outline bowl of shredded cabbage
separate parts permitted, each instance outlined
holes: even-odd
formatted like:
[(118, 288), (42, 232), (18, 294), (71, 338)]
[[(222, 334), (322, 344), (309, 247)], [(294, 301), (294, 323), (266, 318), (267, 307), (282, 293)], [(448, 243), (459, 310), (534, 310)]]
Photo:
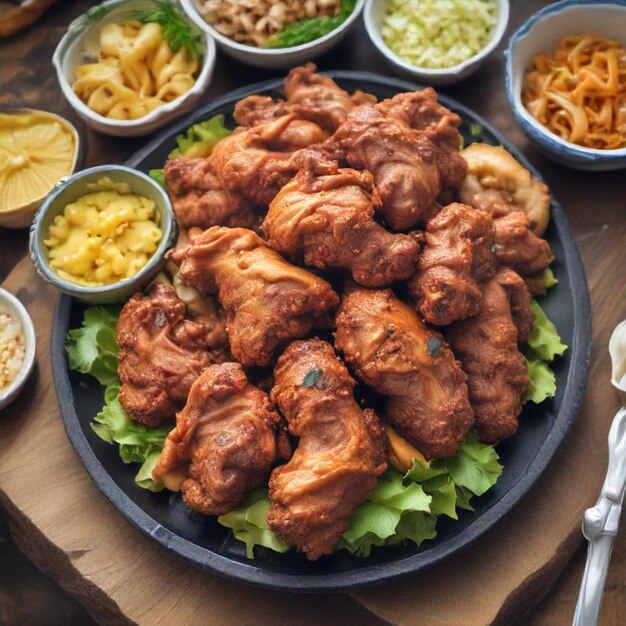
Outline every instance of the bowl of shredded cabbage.
[(509, 0), (367, 0), (364, 10), (364, 19), (367, 32), (372, 42), (398, 72), (409, 75), (429, 84), (442, 85), (458, 82), (476, 71), (499, 44), (507, 26), (509, 14)]

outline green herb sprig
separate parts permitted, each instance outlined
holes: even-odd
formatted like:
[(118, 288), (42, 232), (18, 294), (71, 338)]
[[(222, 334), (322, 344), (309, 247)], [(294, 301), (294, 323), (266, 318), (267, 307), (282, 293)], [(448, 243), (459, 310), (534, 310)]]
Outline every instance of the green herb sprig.
[(183, 47), (194, 60), (200, 55), (201, 47), (201, 39), (199, 35), (195, 34), (192, 28), (175, 6), (166, 0), (154, 0), (155, 10), (136, 10), (128, 13), (127, 18), (144, 23), (154, 22), (160, 25), (165, 39), (173, 51), (177, 52)]
[(340, 13), (336, 16), (325, 16), (313, 18), (308, 18), (291, 24), (270, 38), (267, 47), (272, 48), (283, 48), (295, 46), (310, 42), (323, 36), (340, 26), (349, 16), (354, 10), (357, 0), (341, 0), (341, 6)]

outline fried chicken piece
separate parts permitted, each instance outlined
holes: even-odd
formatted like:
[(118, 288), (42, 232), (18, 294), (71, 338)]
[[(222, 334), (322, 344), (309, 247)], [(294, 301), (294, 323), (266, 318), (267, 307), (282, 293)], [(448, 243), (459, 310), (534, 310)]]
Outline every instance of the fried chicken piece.
[(224, 188), (217, 176), (211, 159), (178, 157), (167, 161), (165, 168), (165, 179), (168, 191), (178, 223), (183, 228), (199, 227), (203, 229), (216, 225), (235, 226), (254, 228), (259, 224), (259, 217), (255, 214), (253, 204), (240, 194), (233, 194)]
[(215, 308), (215, 314), (207, 314), (190, 319), (186, 319), (186, 305), (178, 298), (174, 288), (158, 282), (150, 288), (146, 295), (137, 293), (125, 304), (120, 314), (117, 331), (117, 340), (119, 348), (120, 403), (133, 421), (151, 427), (156, 427), (173, 416), (184, 404), (192, 384), (202, 371), (213, 363), (220, 363), (230, 358), (223, 319)]
[(372, 104), (376, 102), (376, 97), (358, 90), (351, 96), (337, 85), (331, 78), (316, 73), (317, 68), (312, 62), (305, 65), (292, 69), (287, 76), (284, 89), (289, 110), (297, 113), (300, 118), (315, 122), (329, 133), (333, 133), (346, 119), (348, 113), (356, 107), (367, 103)]
[(510, 268), (500, 268), (496, 275), (499, 284), (503, 287), (506, 292), (510, 307), (513, 321), (517, 329), (518, 333), (517, 342), (521, 343), (525, 342), (534, 325), (535, 317), (531, 304), (532, 296), (527, 285), (522, 277)]
[(531, 221), (531, 228), (537, 236), (541, 236), (547, 227), (550, 216), (550, 197), (547, 186), (538, 180), (509, 153), (501, 146), (495, 147), (487, 144), (475, 143), (463, 150), (461, 154), (468, 164), (468, 172), (459, 190), (460, 201), (490, 213), (495, 219), (516, 211), (523, 211)]
[(382, 202), (382, 213), (386, 222), (394, 231), (409, 231), (431, 212), (436, 198), (441, 190), (439, 174), (436, 163), (437, 149), (431, 141), (392, 117), (387, 117), (373, 105), (363, 105), (351, 112), (346, 120), (331, 139), (337, 158), (348, 163), (352, 168), (371, 171)]
[(275, 100), (268, 96), (263, 96), (254, 94), (240, 100), (236, 103), (233, 114), (233, 117), (238, 126), (248, 127), (252, 127), (272, 121), (289, 114), (289, 109), (285, 100)]
[(448, 328), (448, 337), (452, 348), (468, 377), (469, 398), (475, 415), (475, 424), (480, 440), (489, 444), (495, 444), (511, 436), (516, 432), (518, 424), (517, 418), (521, 412), (523, 399), (530, 383), (525, 359), (518, 348), (519, 333), (514, 321), (507, 293), (501, 282), (508, 279), (501, 269), (484, 287), (482, 307), (476, 316), (455, 323)]
[(213, 515), (223, 515), (239, 503), (247, 492), (266, 483), (277, 456), (277, 438), (280, 417), (273, 408), (267, 395), (248, 382), (240, 363), (224, 363), (207, 367), (191, 387), (186, 405), (176, 416), (176, 427), (168, 434), (161, 454), (153, 470), (152, 477), (172, 491), (181, 491), (183, 500), (192, 511)]
[(473, 423), (473, 414), (469, 403), (466, 376), (440, 334), (428, 328), (411, 308), (396, 298), (391, 290), (371, 290), (353, 287), (344, 294), (336, 320), (336, 346), (362, 382), (386, 397), (385, 417), (402, 436), (428, 459), (454, 455)]
[(227, 313), (227, 324), (232, 354), (244, 365), (268, 366), (274, 353), (285, 342), (307, 335), (311, 329), (338, 301), (338, 297), (327, 282), (313, 274), (286, 261), (253, 232), (245, 229), (230, 229), (222, 227), (212, 227), (194, 240), (188, 248), (178, 254), (176, 261), (180, 263), (180, 276), (186, 284), (194, 287), (202, 293), (218, 293), (218, 297)]
[(531, 230), (530, 221), (525, 213), (517, 211), (494, 220), (496, 248), (495, 255), (498, 262), (503, 265), (509, 267), (522, 276), (528, 276), (542, 271), (552, 262), (554, 256), (547, 241), (539, 237)]
[(488, 214), (463, 204), (454, 203), (443, 208), (439, 214), (427, 221), (425, 236), (426, 244), (418, 261), (417, 272), (408, 284), (410, 294), (415, 298), (417, 309), (428, 322), (438, 325), (445, 325), (478, 313), (481, 300), (481, 283), (493, 273), (493, 253), (495, 242), (493, 223)]
[(276, 384), (270, 395), (288, 421), (289, 433), (300, 438), (298, 446), (289, 462), (273, 471), (269, 483), (269, 496), (272, 503), (267, 515), (268, 526), (288, 543), (295, 546), (311, 560), (332, 552), (341, 535), (348, 527), (353, 512), (375, 486), (377, 477), (386, 470), (386, 435), (374, 411), (361, 409), (353, 397), (354, 381), (343, 364), (338, 360), (331, 345), (319, 339), (293, 342), (278, 360), (275, 371)]
[(309, 161), (296, 177), (284, 186), (272, 202), (263, 226), (271, 247), (296, 259), (304, 258), (304, 264), (321, 268), (346, 268), (351, 270), (354, 281), (367, 286), (380, 286), (407, 278), (413, 273), (419, 250), (419, 243), (414, 236), (390, 233), (373, 219), (374, 208), (379, 202), (371, 174), (350, 169), (339, 169), (335, 162)]
[(436, 153), (436, 162), (440, 176), (441, 190), (448, 202), (451, 198), (451, 193), (457, 190), (465, 178), (467, 171), (467, 163), (460, 153), (461, 137), (458, 128), (461, 122), (460, 116), (438, 103), (436, 91), (429, 87), (422, 90), (397, 94), (393, 98), (381, 101), (376, 107), (386, 115), (399, 120), (411, 128), (425, 135), (438, 149)]

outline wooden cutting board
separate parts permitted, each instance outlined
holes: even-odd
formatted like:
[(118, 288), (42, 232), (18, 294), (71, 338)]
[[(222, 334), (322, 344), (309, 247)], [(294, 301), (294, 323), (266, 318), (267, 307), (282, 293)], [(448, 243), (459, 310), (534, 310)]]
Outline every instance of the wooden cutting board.
[(508, 623), (523, 616), (548, 590), (581, 540), (579, 529), (582, 511), (594, 502), (606, 468), (606, 432), (618, 403), (609, 386), (609, 362), (606, 347), (610, 331), (623, 314), (624, 289), (615, 287), (616, 265), (625, 258), (617, 248), (617, 258), (608, 255), (597, 264), (589, 278), (595, 308), (593, 353), (589, 389), (581, 414), (554, 462), (528, 496), (502, 523), (468, 550), (423, 575), (349, 596), (296, 596), (252, 588), (201, 572), (171, 557), (124, 520), (94, 486), (73, 451), (64, 432), (51, 377), (49, 347), (56, 293), (36, 276), (28, 259), (23, 259), (3, 285), (27, 306), (37, 329), (37, 367), (22, 396), (0, 416), (0, 497), (9, 514), (10, 528), (18, 546), (41, 569), (82, 602), (97, 621), (104, 624), (142, 623), (147, 624), (380, 624), (382, 620), (400, 624), (442, 625)]

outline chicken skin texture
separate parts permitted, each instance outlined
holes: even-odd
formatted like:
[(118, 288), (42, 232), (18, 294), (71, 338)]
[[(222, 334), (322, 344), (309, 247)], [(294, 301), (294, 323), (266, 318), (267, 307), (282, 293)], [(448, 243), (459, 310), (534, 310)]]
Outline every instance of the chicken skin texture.
[(216, 293), (227, 314), (227, 325), (232, 355), (245, 366), (266, 366), (270, 364), (275, 351), (284, 343), (307, 335), (313, 327), (338, 301), (338, 297), (327, 282), (308, 271), (288, 263), (251, 230), (214, 227), (199, 235), (175, 260), (180, 264), (180, 275), (183, 281), (203, 293)]
[(522, 276), (527, 276), (538, 273), (547, 268), (554, 258), (548, 242), (534, 234), (530, 227), (530, 221), (525, 213), (517, 211), (494, 220), (496, 248), (495, 255), (497, 260), (501, 265), (509, 267)]
[(422, 90), (397, 94), (393, 98), (381, 101), (376, 107), (387, 116), (394, 118), (427, 137), (437, 147), (436, 156), (436, 164), (440, 175), (441, 191), (446, 201), (450, 201), (452, 192), (456, 191), (463, 181), (467, 172), (467, 163), (460, 153), (461, 137), (458, 128), (461, 122), (460, 116), (438, 103), (436, 91), (430, 87)]
[(358, 91), (351, 95), (342, 89), (330, 78), (316, 73), (316, 67), (312, 62), (305, 65), (294, 68), (289, 73), (285, 81), (284, 92), (289, 110), (294, 112), (302, 119), (306, 119), (314, 122), (331, 134), (346, 120), (348, 113), (358, 106), (364, 104), (372, 104), (376, 102), (375, 96)]
[(370, 290), (355, 287), (344, 294), (336, 320), (336, 346), (361, 381), (386, 397), (385, 417), (401, 435), (428, 459), (454, 455), (473, 423), (473, 413), (468, 399), (467, 378), (440, 334), (428, 328), (411, 308), (396, 298), (391, 290)]
[(121, 382), (119, 401), (132, 420), (149, 427), (156, 427), (168, 420), (185, 404), (191, 386), (200, 373), (213, 363), (220, 363), (230, 358), (224, 320), (219, 314), (198, 316), (193, 319), (186, 318), (186, 306), (177, 296), (173, 287), (158, 283), (151, 287), (147, 294), (136, 293), (124, 306), (120, 314), (117, 331), (117, 340), (119, 348), (119, 374)]
[(486, 213), (465, 205), (454, 203), (443, 208), (439, 214), (427, 221), (425, 236), (425, 246), (418, 261), (417, 272), (408, 284), (409, 291), (416, 301), (417, 310), (429, 322), (436, 325), (445, 325), (478, 313), (481, 300), (481, 283), (493, 273), (493, 266), (495, 238), (493, 221)]
[(516, 431), (524, 397), (530, 383), (525, 359), (518, 348), (519, 333), (513, 318), (507, 291), (501, 284), (502, 277), (499, 272), (485, 284), (481, 308), (477, 315), (451, 325), (447, 331), (450, 344), (468, 377), (469, 398), (475, 415), (475, 426), (480, 439), (484, 443), (495, 444), (513, 435)]
[(460, 153), (468, 164), (467, 174), (459, 189), (459, 197), (461, 201), (489, 213), (494, 219), (516, 211), (522, 211), (528, 216), (533, 232), (540, 237), (547, 227), (550, 216), (550, 196), (546, 185), (533, 177), (530, 172), (502, 147), (479, 143), (473, 143)]
[(373, 105), (362, 105), (349, 114), (346, 121), (330, 139), (338, 159), (359, 170), (369, 170), (372, 174), (382, 202), (382, 214), (388, 226), (395, 231), (408, 231), (433, 211), (433, 204), (441, 189), (439, 173), (436, 164), (436, 148), (430, 140), (393, 118), (387, 117)]
[(531, 304), (532, 296), (526, 283), (523, 278), (510, 268), (501, 267), (496, 274), (497, 281), (504, 289), (507, 295), (511, 311), (511, 315), (518, 332), (517, 343), (522, 343), (526, 341), (535, 321), (535, 316)]
[(293, 342), (278, 360), (275, 371), (275, 385), (270, 395), (287, 420), (290, 434), (299, 437), (298, 446), (289, 462), (273, 471), (269, 483), (270, 508), (267, 514), (268, 526), (288, 543), (295, 546), (311, 560), (332, 552), (341, 535), (348, 527), (353, 512), (375, 486), (377, 477), (386, 470), (386, 436), (378, 417), (370, 409), (362, 410), (353, 397), (354, 381), (329, 344), (319, 339)]
[(251, 202), (239, 194), (229, 192), (222, 184), (216, 174), (211, 158), (196, 158), (178, 157), (167, 161), (164, 169), (167, 188), (179, 226), (187, 229), (194, 227), (205, 229), (215, 225), (234, 226), (254, 228), (260, 221)]
[(305, 264), (319, 268), (345, 268), (351, 270), (354, 281), (367, 286), (380, 286), (408, 278), (413, 273), (419, 251), (419, 244), (414, 236), (390, 233), (374, 220), (374, 206), (380, 203), (374, 188), (371, 174), (350, 169), (340, 169), (335, 162), (311, 162), (284, 186), (272, 202), (263, 225), (270, 246), (296, 260), (303, 259)]
[(163, 450), (153, 471), (153, 478), (173, 491), (181, 491), (184, 502), (191, 510), (205, 514), (218, 515), (226, 513), (240, 502), (248, 491), (266, 483), (277, 456), (277, 437), (280, 417), (273, 408), (267, 395), (249, 383), (241, 365), (236, 362), (209, 366), (197, 379), (191, 388), (186, 405), (176, 416), (176, 426), (167, 436)]

